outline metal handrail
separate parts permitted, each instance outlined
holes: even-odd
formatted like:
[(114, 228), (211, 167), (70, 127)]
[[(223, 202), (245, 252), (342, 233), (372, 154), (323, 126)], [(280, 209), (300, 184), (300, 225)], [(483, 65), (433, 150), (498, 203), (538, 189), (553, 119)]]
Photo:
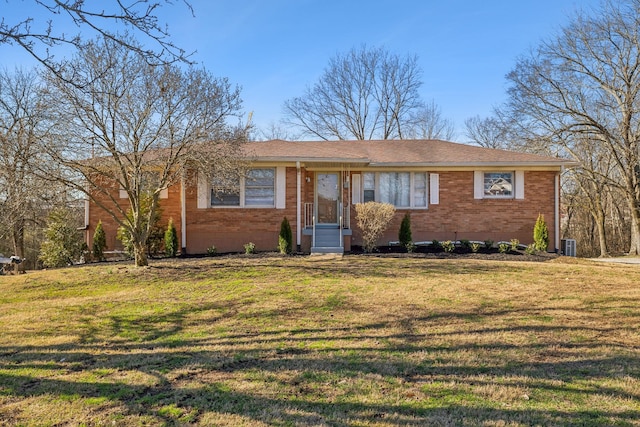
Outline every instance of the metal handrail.
[(316, 247), (316, 226), (315, 215), (313, 215), (312, 218), (312, 247)]

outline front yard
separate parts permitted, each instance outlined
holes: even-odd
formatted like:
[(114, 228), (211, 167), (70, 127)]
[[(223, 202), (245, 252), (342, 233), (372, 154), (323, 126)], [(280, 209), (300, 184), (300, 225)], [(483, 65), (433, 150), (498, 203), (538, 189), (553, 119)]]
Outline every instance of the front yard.
[(113, 263), (0, 277), (0, 425), (351, 425), (355, 426), (438, 425), (496, 426), (561, 425), (640, 425), (640, 267), (559, 258), (538, 262), (412, 257), (391, 258), (351, 255), (340, 260), (303, 257), (223, 257), (152, 262), (149, 268), (134, 269), (130, 263)]

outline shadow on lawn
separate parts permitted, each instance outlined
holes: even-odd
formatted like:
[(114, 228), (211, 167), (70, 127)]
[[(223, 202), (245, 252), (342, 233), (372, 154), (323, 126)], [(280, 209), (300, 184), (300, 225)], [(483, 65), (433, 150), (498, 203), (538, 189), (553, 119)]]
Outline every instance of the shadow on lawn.
[[(126, 407), (125, 416), (146, 416), (161, 424), (195, 423), (215, 414), (234, 414), (250, 421), (290, 425), (343, 425), (385, 423), (389, 425), (493, 425), (506, 424), (584, 426), (633, 425), (640, 421), (639, 392), (618, 388), (601, 379), (640, 378), (640, 361), (637, 347), (620, 345), (606, 339), (613, 329), (581, 326), (546, 325), (499, 327), (477, 325), (468, 319), (469, 312), (445, 312), (353, 327), (326, 327), (280, 330), (267, 333), (239, 333), (219, 338), (186, 338), (175, 336), (184, 329), (187, 315), (194, 311), (187, 308), (148, 319), (112, 319), (109, 334), (115, 336), (132, 329), (139, 332), (140, 342), (116, 340), (98, 342), (87, 334), (84, 344), (51, 346), (0, 347), (0, 396), (22, 398), (36, 396), (103, 398)], [(468, 322), (465, 334), (500, 336), (501, 332), (559, 337), (577, 331), (598, 335), (598, 340), (581, 343), (543, 342), (516, 345), (505, 341), (430, 345), (430, 340), (456, 334), (452, 332), (418, 333), (431, 322), (444, 320)], [(568, 404), (537, 406), (515, 401), (510, 404), (492, 402), (477, 391), (497, 384), (529, 390), (531, 394), (552, 393)], [(105, 371), (112, 372), (137, 371), (155, 380), (152, 385), (132, 384), (106, 376), (94, 382), (81, 375)], [(357, 388), (343, 385), (340, 381), (372, 381), (371, 386), (399, 393), (395, 398), (359, 399)], [(576, 406), (584, 408), (597, 399), (617, 399), (627, 402), (627, 410), (570, 410)], [(211, 322), (235, 315), (235, 306), (212, 304), (199, 308), (203, 310), (226, 310)], [(456, 354), (477, 351), (482, 360), (476, 364), (459, 364)], [(530, 361), (504, 360), (504, 351), (530, 352)], [(487, 316), (527, 316), (527, 309), (483, 313)], [(233, 389), (225, 380), (253, 381), (255, 388)], [(24, 372), (43, 368), (53, 373), (38, 378)], [(349, 344), (343, 348), (338, 344), (321, 348), (309, 345), (327, 341)], [(0, 419), (12, 424), (11, 414), (0, 406)], [(593, 353), (600, 347), (610, 348), (601, 358)], [(443, 389), (434, 393), (432, 386), (443, 382)], [(271, 380), (275, 389), (259, 388)], [(90, 328), (90, 334), (108, 333)], [(544, 359), (551, 352), (557, 361)], [(79, 374), (77, 381), (68, 378)]]

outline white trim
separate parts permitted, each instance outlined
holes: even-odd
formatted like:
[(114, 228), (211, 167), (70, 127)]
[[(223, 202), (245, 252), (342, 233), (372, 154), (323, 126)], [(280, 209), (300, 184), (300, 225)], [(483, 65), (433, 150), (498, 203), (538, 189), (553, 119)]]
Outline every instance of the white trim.
[(435, 205), (439, 204), (439, 174), (435, 173), (429, 173), (429, 205)]
[(126, 199), (128, 198), (128, 194), (126, 190), (121, 186), (119, 190), (119, 198), (122, 199)]
[(181, 177), (181, 237), (181, 251), (183, 256), (187, 246), (186, 242), (187, 238), (186, 227), (186, 197), (185, 180), (184, 173)]
[(301, 173), (300, 162), (296, 162), (296, 244), (299, 248), (301, 244), (301, 191)]
[(168, 190), (168, 188), (164, 188), (160, 190), (159, 195), (159, 199), (168, 199), (169, 195)]
[(276, 209), (285, 209), (286, 205), (286, 167), (282, 166), (276, 167), (275, 188), (276, 186), (275, 195), (275, 204)]
[(484, 171), (481, 171), (477, 170), (475, 171), (474, 172), (474, 199), (483, 199), (484, 197)]
[(518, 199), (524, 199), (525, 197), (525, 187), (524, 170), (516, 170), (514, 180), (515, 178), (515, 198)]
[(199, 172), (197, 180), (197, 208), (202, 209), (210, 207), (209, 196), (210, 190), (210, 186), (208, 180), (206, 176), (203, 172)]
[(560, 174), (555, 174), (554, 185), (555, 195), (554, 200), (555, 204), (554, 209), (554, 229), (555, 251), (556, 253), (560, 247), (561, 249), (560, 230)]
[(362, 202), (362, 195), (361, 174), (352, 174), (351, 178), (352, 194), (352, 205), (358, 204)]

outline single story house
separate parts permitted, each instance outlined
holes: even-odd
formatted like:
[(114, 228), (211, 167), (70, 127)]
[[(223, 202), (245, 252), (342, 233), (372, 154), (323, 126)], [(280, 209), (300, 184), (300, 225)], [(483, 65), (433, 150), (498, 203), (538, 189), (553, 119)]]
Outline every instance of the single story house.
[[(550, 251), (560, 247), (560, 178), (564, 167), (571, 164), (567, 159), (493, 149), (437, 140), (309, 141), (272, 141), (246, 143), (244, 149), (250, 161), (250, 167), (235, 189), (225, 194), (213, 190), (213, 184), (201, 174), (196, 179), (173, 185), (161, 194), (162, 223), (173, 217), (183, 254), (201, 254), (214, 245), (219, 253), (242, 251), (245, 243), (254, 242), (257, 251), (276, 250), (281, 221), (286, 217), (291, 225), (295, 245), (303, 252), (344, 252), (362, 243), (356, 219), (355, 204), (371, 201), (387, 202), (396, 206), (396, 214), (381, 242), (397, 241), (400, 223), (405, 213), (410, 212), (413, 241), (478, 240), (509, 241), (514, 238), (525, 244), (532, 243), (534, 225), (538, 214), (543, 214), (549, 229)], [(116, 239), (116, 223), (95, 204), (87, 204), (87, 242), (91, 241), (98, 219), (103, 221), (109, 251), (121, 247)]]

